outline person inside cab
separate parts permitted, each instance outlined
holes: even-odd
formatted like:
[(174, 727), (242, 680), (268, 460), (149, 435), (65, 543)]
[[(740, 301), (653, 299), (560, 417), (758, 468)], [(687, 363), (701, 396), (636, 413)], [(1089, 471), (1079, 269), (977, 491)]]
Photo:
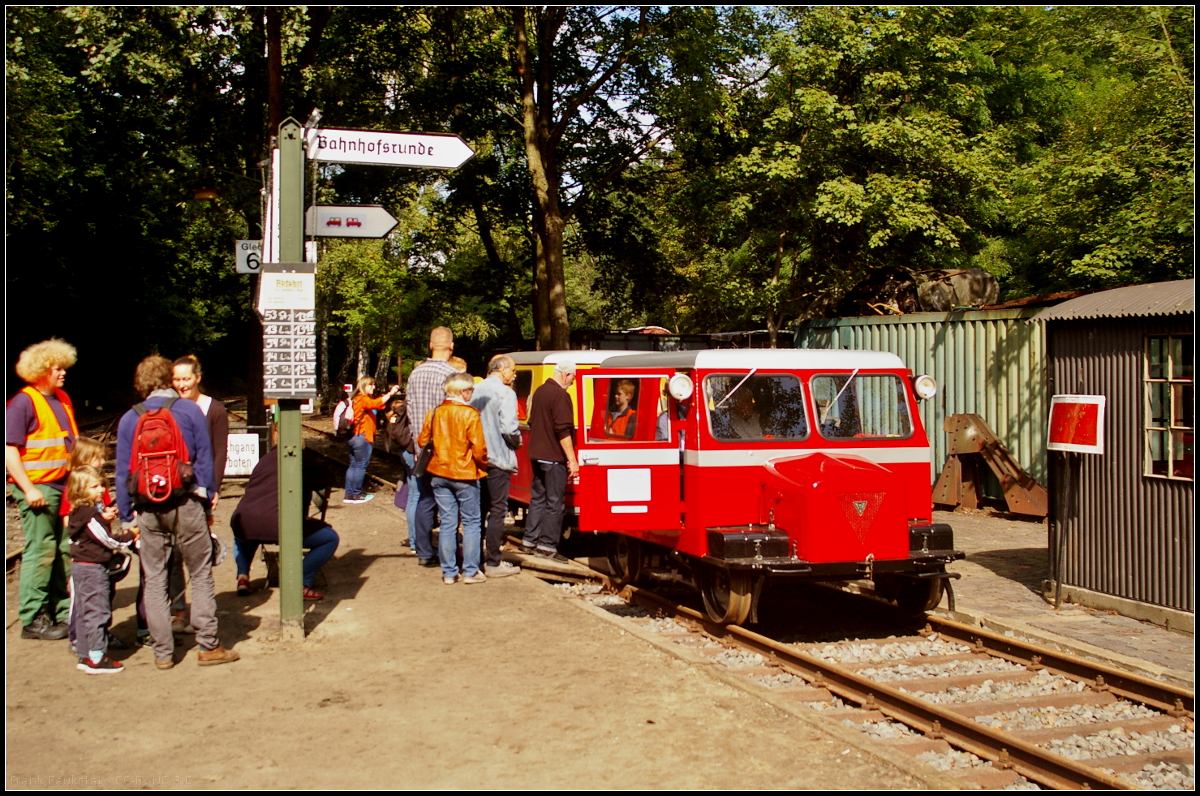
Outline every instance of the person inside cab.
[(610, 409), (605, 415), (605, 436), (611, 439), (633, 439), (636, 432), (637, 412), (632, 407), (637, 389), (635, 381), (628, 379), (624, 379), (617, 382)]

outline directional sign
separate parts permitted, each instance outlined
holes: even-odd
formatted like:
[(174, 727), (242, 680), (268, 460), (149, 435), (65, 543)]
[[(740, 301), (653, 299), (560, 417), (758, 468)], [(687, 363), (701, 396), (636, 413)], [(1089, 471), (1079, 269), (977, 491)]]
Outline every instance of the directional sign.
[(312, 236), (352, 238), (383, 238), (397, 225), (397, 221), (383, 206), (373, 205), (341, 206), (327, 206), (315, 205), (310, 207), (306, 213), (306, 234)]
[(311, 129), (306, 132), (307, 153), (309, 160), (372, 165), (386, 165), (436, 169), (456, 169), (474, 155), (474, 151), (458, 136), (446, 134), (414, 134), (351, 130)]
[(235, 244), (236, 268), (237, 273), (254, 274), (261, 272), (262, 240), (238, 240)]

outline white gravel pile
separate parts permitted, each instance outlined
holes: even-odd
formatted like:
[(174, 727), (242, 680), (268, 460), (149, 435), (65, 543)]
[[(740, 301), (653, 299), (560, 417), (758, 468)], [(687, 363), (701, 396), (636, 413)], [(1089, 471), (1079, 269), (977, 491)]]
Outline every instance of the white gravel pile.
[(769, 688), (778, 689), (800, 687), (806, 687), (808, 684), (804, 679), (793, 674), (784, 672), (774, 674), (751, 676), (752, 681)]
[(1000, 672), (1021, 671), (1023, 667), (1000, 658), (977, 657), (970, 660), (949, 662), (937, 664), (907, 665), (903, 664), (894, 666), (862, 669), (858, 673), (881, 682), (899, 680), (970, 675)]
[(588, 601), (595, 605), (603, 607), (624, 606), (628, 605), (626, 601), (618, 595), (612, 594), (596, 594), (587, 596)]
[(766, 660), (760, 654), (752, 652), (726, 648), (718, 654), (714, 656), (714, 660), (731, 668), (745, 668), (766, 665)]
[[(916, 757), (940, 771), (963, 770), (978, 768), (994, 768), (992, 763), (969, 753), (953, 749), (946, 753), (926, 752)], [(1004, 790), (1042, 790), (1038, 785), (1018, 776), (1014, 782), (1004, 788)]]
[(1072, 760), (1082, 760), (1120, 755), (1135, 755), (1194, 748), (1195, 735), (1194, 730), (1185, 730), (1181, 725), (1174, 725), (1165, 731), (1135, 732), (1127, 733), (1121, 726), (1082, 737), (1076, 734), (1064, 739), (1055, 739), (1039, 745)]
[(917, 739), (923, 736), (905, 725), (893, 721), (869, 722), (860, 724), (845, 718), (841, 724), (859, 729), (867, 735), (874, 738), (886, 740), (907, 739)]
[(553, 587), (574, 596), (581, 597), (587, 595), (595, 595), (600, 593), (604, 590), (601, 585), (594, 583), (556, 583)]
[(1195, 790), (1194, 764), (1157, 763), (1159, 764), (1147, 764), (1140, 772), (1116, 774), (1116, 776), (1137, 786), (1144, 789), (1161, 790)]
[(645, 623), (645, 628), (651, 632), (673, 634), (683, 634), (689, 632), (688, 628), (671, 618), (667, 617), (656, 617)]
[(687, 636), (683, 636), (673, 639), (675, 643), (692, 647), (701, 648), (710, 648), (722, 646), (720, 644), (704, 636), (691, 635)]
[(981, 684), (964, 687), (951, 687), (945, 691), (933, 692), (909, 692), (927, 701), (939, 704), (1018, 699), (1045, 695), (1075, 693), (1081, 692), (1086, 688), (1086, 684), (1044, 672), (1040, 672), (1030, 680), (1015, 682), (999, 682), (988, 680)]
[(971, 648), (961, 644), (948, 642), (940, 639), (935, 635), (921, 641), (895, 642), (881, 645), (848, 643), (832, 644), (807, 651), (812, 655), (826, 660), (843, 663), (883, 663), (894, 660), (945, 655), (969, 652)]
[(954, 749), (944, 752), (927, 752), (917, 755), (917, 759), (922, 760), (939, 771), (960, 770), (988, 766), (992, 766), (989, 762), (972, 754)]
[(803, 703), (815, 710), (823, 710), (840, 709), (846, 707), (846, 706), (842, 699), (839, 697), (834, 696), (831, 702), (809, 702)]
[(1035, 730), (1057, 727), (1084, 725), (1091, 723), (1121, 721), (1158, 716), (1157, 712), (1144, 706), (1122, 700), (1106, 705), (1097, 706), (1079, 705), (1064, 707), (1041, 707), (1027, 708), (974, 717), (976, 721), (990, 727), (1004, 731)]

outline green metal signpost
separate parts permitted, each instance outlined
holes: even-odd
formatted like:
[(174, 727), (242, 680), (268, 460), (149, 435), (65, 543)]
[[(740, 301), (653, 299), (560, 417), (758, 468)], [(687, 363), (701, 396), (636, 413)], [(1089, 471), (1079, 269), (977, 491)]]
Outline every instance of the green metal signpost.
[[(277, 211), (270, 222), (278, 229), (278, 248), (271, 263), (262, 263), (262, 278), (274, 277), (276, 305), (272, 310), (260, 281), (259, 312), (264, 316), (264, 396), (278, 398), (279, 518), (281, 636), (286, 640), (303, 641), (303, 530), (304, 512), (302, 462), (301, 403), (315, 396), (315, 314), (308, 302), (312, 302), (315, 264), (303, 262), (305, 226), (304, 185), (306, 150), (313, 160), (442, 169), (455, 169), (475, 153), (456, 136), (421, 134), (397, 134), (347, 130), (325, 131), (307, 130), (290, 116), (278, 128), (278, 166), (274, 176), (273, 192), (278, 196)], [(292, 290), (304, 300), (289, 304), (284, 294)], [(264, 232), (273, 236), (274, 228)]]

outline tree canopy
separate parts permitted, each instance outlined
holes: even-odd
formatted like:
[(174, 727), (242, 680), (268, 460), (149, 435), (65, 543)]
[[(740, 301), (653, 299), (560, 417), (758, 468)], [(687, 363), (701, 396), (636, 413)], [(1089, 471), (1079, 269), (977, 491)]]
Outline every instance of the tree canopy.
[(80, 347), (79, 380), (102, 390), (147, 352), (196, 353), (233, 388), (246, 378), (253, 336), (253, 278), (233, 273), (233, 240), (259, 237), (271, 122), (321, 109), (326, 127), (460, 134), (477, 156), (455, 173), (326, 164), (310, 169), (310, 202), (383, 204), (402, 222), (385, 241), (322, 241), (317, 275), (327, 377), (413, 363), (433, 325), (452, 327), (477, 370), (488, 351), (567, 345), (572, 330), (656, 324), (684, 334), (768, 328), (774, 338), (815, 304), (882, 269), (984, 268), (999, 277), (1006, 297), (1191, 277), (1194, 257), (1194, 10), (1190, 7), (159, 7), (13, 7), (6, 8), (8, 331), (10, 361), (28, 343), (56, 334)]

